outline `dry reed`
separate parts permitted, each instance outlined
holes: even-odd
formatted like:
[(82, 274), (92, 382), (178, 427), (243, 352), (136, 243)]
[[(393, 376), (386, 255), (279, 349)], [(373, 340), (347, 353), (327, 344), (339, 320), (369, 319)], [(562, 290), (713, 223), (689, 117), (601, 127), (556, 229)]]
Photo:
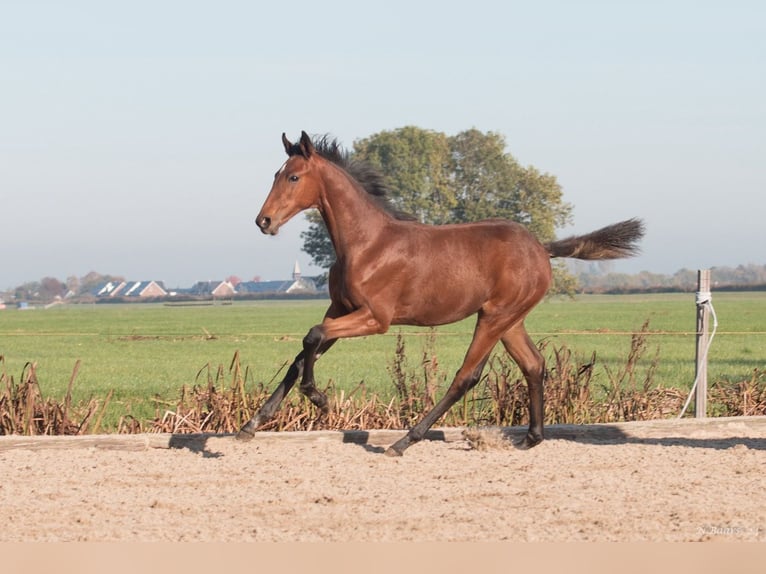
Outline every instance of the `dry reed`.
[(18, 382), (11, 376), (6, 373), (4, 356), (0, 355), (0, 363), (2, 367), (0, 374), (0, 435), (9, 434), (34, 435), (73, 435), (99, 432), (104, 413), (112, 397), (111, 391), (103, 401), (92, 398), (83, 404), (72, 406), (72, 389), (80, 367), (80, 360), (76, 361), (64, 398), (60, 401), (48, 397), (44, 399), (39, 383), (36, 370), (36, 363), (30, 362), (25, 364)]
[[(604, 365), (598, 370), (596, 353), (580, 358), (565, 346), (555, 347), (544, 341), (539, 346), (546, 356), (548, 368), (544, 394), (546, 424), (582, 424), (667, 418), (680, 412), (686, 395), (679, 390), (655, 385), (654, 378), (659, 360), (659, 349), (646, 359), (648, 322), (633, 336), (627, 357), (618, 370)], [(386, 401), (368, 390), (363, 382), (349, 392), (336, 388), (331, 381), (324, 390), (330, 399), (330, 411), (319, 419), (313, 405), (298, 392), (291, 393), (266, 429), (282, 431), (324, 429), (406, 429), (417, 421), (445, 389), (448, 377), (440, 368), (435, 349), (434, 331), (424, 341), (415, 365), (410, 368), (404, 339), (400, 334), (389, 371), (396, 395)], [(122, 415), (115, 430), (119, 433), (158, 432), (181, 433), (234, 433), (267, 399), (283, 367), (266, 383), (256, 383), (249, 367), (243, 366), (237, 350), (228, 366), (207, 364), (200, 369), (191, 387), (183, 386), (176, 401), (156, 400), (156, 412), (153, 420), (140, 420), (130, 415)], [(102, 421), (111, 398), (111, 391), (104, 400), (92, 399), (73, 406), (72, 389), (81, 363), (75, 364), (65, 397), (60, 401), (42, 395), (34, 363), (26, 363), (18, 383), (6, 373), (4, 357), (0, 356), (0, 434), (47, 435), (96, 433), (102, 430)], [(517, 366), (502, 353), (493, 356), (480, 383), (438, 423), (444, 426), (514, 426), (528, 424), (526, 384)], [(756, 369), (748, 380), (733, 382), (719, 381), (710, 386), (709, 405), (714, 416), (766, 415), (766, 372)]]

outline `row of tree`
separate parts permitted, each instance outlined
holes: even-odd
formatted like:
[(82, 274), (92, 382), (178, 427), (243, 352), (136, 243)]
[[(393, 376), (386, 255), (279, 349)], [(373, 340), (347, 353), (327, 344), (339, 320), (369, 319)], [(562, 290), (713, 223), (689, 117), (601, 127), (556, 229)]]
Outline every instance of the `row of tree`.
[[(577, 291), (584, 293), (608, 293), (676, 291), (691, 292), (697, 289), (697, 270), (681, 269), (669, 275), (644, 271), (634, 274), (616, 273), (609, 270), (608, 265), (576, 262), (572, 267), (578, 284)], [(766, 265), (749, 264), (733, 267), (711, 267), (712, 290), (766, 290)]]
[[(125, 280), (125, 276), (103, 274), (93, 271), (82, 277), (70, 276), (64, 281), (48, 276), (38, 281), (30, 281), (4, 292), (0, 292), (0, 301), (23, 301), (47, 303), (59, 299), (76, 299), (81, 300), (93, 296), (94, 291), (108, 282), (119, 283)], [(239, 276), (231, 275), (223, 279), (235, 286), (243, 281)], [(262, 279), (256, 275), (252, 280), (257, 282)]]
[(80, 295), (91, 292), (99, 286), (109, 281), (123, 281), (124, 277), (100, 274), (94, 271), (89, 273), (82, 277), (72, 276), (63, 281), (53, 277), (47, 276), (38, 281), (27, 282), (12, 289), (2, 295), (8, 300), (49, 302), (59, 298), (63, 298)]

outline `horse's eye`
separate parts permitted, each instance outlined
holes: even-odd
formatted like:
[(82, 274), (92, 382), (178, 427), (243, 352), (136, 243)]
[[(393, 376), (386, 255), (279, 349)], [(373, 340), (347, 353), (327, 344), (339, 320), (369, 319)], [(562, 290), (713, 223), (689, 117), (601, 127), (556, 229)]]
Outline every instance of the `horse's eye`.
[(287, 179), (291, 182), (296, 182), (299, 180), (299, 176), (295, 175), (290, 175)]

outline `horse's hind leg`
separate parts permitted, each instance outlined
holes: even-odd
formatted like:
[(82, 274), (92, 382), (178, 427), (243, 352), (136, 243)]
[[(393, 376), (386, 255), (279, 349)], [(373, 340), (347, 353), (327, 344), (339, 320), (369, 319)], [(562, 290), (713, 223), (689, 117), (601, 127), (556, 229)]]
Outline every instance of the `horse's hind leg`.
[[(257, 429), (268, 421), (272, 419), (282, 401), (292, 388), (300, 376), (301, 378), (304, 368), (304, 363), (305, 351), (301, 351), (295, 358), (283, 379), (269, 398), (261, 407), (258, 411), (240, 430), (237, 435), (237, 439), (246, 440), (252, 439)], [(328, 349), (334, 342), (334, 340), (324, 342), (316, 353), (317, 357)], [(324, 397), (325, 395), (317, 390), (315, 391)]]
[(519, 366), (527, 382), (529, 399), (529, 427), (527, 435), (520, 442), (516, 443), (517, 448), (528, 449), (540, 443), (544, 439), (543, 430), (544, 411), (543, 398), (543, 388), (546, 371), (544, 358), (525, 330), (523, 323), (519, 323), (503, 335), (501, 339), (507, 351)]
[(406, 449), (413, 444), (423, 439), (427, 431), (437, 421), (469, 390), (477, 384), (490, 353), (500, 337), (495, 334), (496, 328), (487, 321), (483, 321), (480, 315), (472, 341), (462, 365), (442, 399), (401, 439), (387, 449), (386, 456), (401, 456)]

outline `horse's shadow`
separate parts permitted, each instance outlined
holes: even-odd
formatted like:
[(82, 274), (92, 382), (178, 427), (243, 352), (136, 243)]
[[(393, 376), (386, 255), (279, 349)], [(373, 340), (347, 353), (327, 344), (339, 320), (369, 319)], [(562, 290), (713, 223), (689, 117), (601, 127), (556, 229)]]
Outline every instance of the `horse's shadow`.
[(173, 433), (169, 439), (168, 446), (171, 449), (186, 449), (194, 453), (199, 454), (204, 458), (219, 458), (225, 455), (218, 451), (213, 451), (208, 448), (208, 443), (209, 439), (215, 439), (231, 437), (233, 439), (235, 433), (223, 433), (219, 434), (213, 433), (195, 433), (187, 434)]
[[(598, 425), (550, 425), (545, 428), (545, 440), (562, 440), (591, 445), (617, 445), (638, 444), (671, 447), (675, 446), (721, 450), (730, 449), (741, 445), (753, 450), (766, 450), (766, 438), (758, 437), (726, 437), (702, 438), (679, 436), (647, 437), (632, 436), (618, 425), (600, 424)], [(229, 438), (234, 441), (235, 433), (197, 433), (195, 434), (172, 434), (167, 445), (172, 449), (185, 449), (198, 454), (205, 458), (219, 458), (225, 454), (211, 449), (208, 443), (210, 439)], [(370, 454), (383, 454), (387, 447), (380, 445), (380, 438), (372, 440), (375, 436), (374, 431), (354, 430), (339, 430), (341, 443), (358, 445)], [(527, 431), (526, 427), (493, 427), (485, 430), (497, 432), (506, 440), (516, 442), (523, 438)], [(425, 441), (456, 442), (454, 432), (447, 433), (443, 430), (430, 429), (424, 438)]]
[[(754, 437), (701, 438), (678, 436), (654, 437), (639, 437), (630, 435), (617, 425), (601, 424), (596, 426), (590, 425), (552, 425), (545, 428), (545, 440), (562, 440), (591, 445), (616, 445), (639, 444), (669, 447), (675, 446), (721, 450), (725, 450), (741, 445), (753, 450), (766, 450), (766, 438)], [(370, 433), (356, 430), (357, 431), (343, 431), (343, 442), (357, 444), (369, 452), (379, 454), (385, 452), (387, 448), (369, 443)], [(521, 441), (527, 433), (527, 427), (503, 427), (494, 429), (505, 439), (513, 443)], [(423, 440), (447, 442), (454, 442), (454, 437), (448, 437), (443, 430), (429, 430)]]
[[(632, 436), (617, 425), (601, 424), (597, 425), (552, 425), (545, 428), (545, 439), (550, 440), (563, 440), (592, 445), (616, 445), (639, 444), (669, 447), (675, 446), (721, 450), (725, 450), (740, 445), (755, 450), (766, 450), (766, 438), (756, 437), (726, 437), (702, 438), (679, 436), (648, 437)], [(502, 437), (513, 441), (522, 438), (526, 432), (526, 428), (516, 427), (508, 427), (501, 430)]]

